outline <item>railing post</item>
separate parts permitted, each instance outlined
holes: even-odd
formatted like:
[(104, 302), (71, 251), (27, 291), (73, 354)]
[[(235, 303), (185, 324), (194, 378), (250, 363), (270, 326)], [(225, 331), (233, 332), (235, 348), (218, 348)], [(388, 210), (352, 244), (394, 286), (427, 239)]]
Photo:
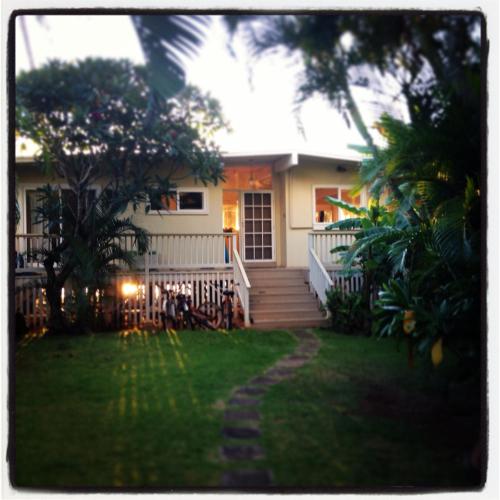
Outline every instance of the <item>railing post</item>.
[(236, 248), (237, 250), (237, 235), (234, 233), (233, 232), (231, 239), (232, 237), (232, 245), (230, 251), (230, 262), (232, 263), (234, 260), (234, 252)]
[(249, 295), (248, 290), (245, 286), (244, 291), (244, 300), (245, 304), (244, 313), (244, 323), (246, 327), (252, 326), (251, 325), (250, 318)]
[(145, 308), (146, 322), (148, 322), (152, 319), (150, 316), (150, 248), (151, 238), (148, 237), (148, 243), (147, 250), (145, 256)]

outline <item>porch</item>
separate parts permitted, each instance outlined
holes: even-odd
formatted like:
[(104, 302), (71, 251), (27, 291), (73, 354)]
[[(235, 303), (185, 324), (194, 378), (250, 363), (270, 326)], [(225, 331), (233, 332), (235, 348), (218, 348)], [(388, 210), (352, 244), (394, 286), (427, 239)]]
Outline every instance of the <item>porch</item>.
[[(241, 312), (245, 325), (250, 325), (249, 284), (238, 250), (238, 236), (225, 233), (215, 234), (149, 234), (148, 251), (140, 255), (133, 235), (122, 236), (118, 242), (123, 249), (135, 255), (134, 264), (131, 269), (117, 261), (117, 271), (107, 279), (106, 286), (96, 294), (97, 309), (107, 323), (123, 327), (131, 327), (154, 323), (159, 324), (163, 299), (161, 290), (170, 290), (190, 296), (195, 308), (205, 301), (214, 302), (220, 305), (223, 299), (222, 291), (229, 288), (235, 291), (236, 310)], [(43, 264), (43, 251), (58, 243), (58, 236), (48, 236), (32, 234), (20, 234), (15, 236), (15, 309), (23, 314), (28, 325), (35, 328), (45, 325), (48, 317), (48, 308), (44, 285), (45, 270)], [(63, 308), (72, 292), (68, 285), (62, 292)]]
[[(275, 315), (271, 295), (281, 304), (277, 309), (289, 320), (291, 315), (282, 306), (289, 301), (275, 295), (282, 295), (277, 274), (263, 272), (248, 273), (256, 268), (240, 258), (238, 236), (233, 233), (208, 234), (149, 234), (149, 252), (139, 255), (133, 235), (120, 238), (120, 244), (125, 249), (136, 254), (134, 268), (130, 269), (120, 266), (115, 274), (109, 277), (107, 285), (96, 298), (99, 311), (108, 323), (129, 327), (160, 322), (162, 303), (161, 290), (172, 290), (190, 295), (195, 307), (206, 301), (221, 303), (222, 299), (221, 291), (227, 288), (233, 289), (235, 293), (235, 310), (240, 312), (245, 326), (249, 326), (254, 322), (251, 307), (271, 312), (272, 321), (279, 323), (281, 319)], [(326, 291), (335, 286), (347, 293), (361, 289), (362, 279), (360, 275), (347, 277), (342, 274), (339, 254), (332, 254), (330, 250), (340, 245), (350, 245), (354, 239), (354, 231), (317, 231), (310, 233), (304, 249), (309, 254), (309, 265), (307, 269), (295, 269), (300, 272), (294, 276), (298, 284), (307, 285), (305, 289), (297, 287), (297, 292), (308, 295), (308, 289), (320, 304), (326, 305)], [(15, 309), (23, 314), (28, 325), (36, 328), (46, 324), (48, 309), (44, 286), (44, 271), (41, 252), (57, 242), (57, 236), (25, 234), (15, 236), (16, 264), (15, 297)], [(63, 292), (63, 302), (72, 292), (66, 288)], [(302, 309), (295, 307), (294, 311), (300, 313)], [(290, 286), (290, 282), (283, 282), (283, 286)], [(278, 283), (271, 284), (272, 279)]]

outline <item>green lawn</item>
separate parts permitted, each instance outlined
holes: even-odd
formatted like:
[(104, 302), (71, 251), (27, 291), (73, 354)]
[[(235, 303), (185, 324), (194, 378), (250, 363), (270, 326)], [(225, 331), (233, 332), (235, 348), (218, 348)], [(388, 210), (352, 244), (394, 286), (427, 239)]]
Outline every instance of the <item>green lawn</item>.
[(445, 353), (445, 362), (435, 369), (429, 360), (417, 357), (415, 368), (408, 368), (406, 345), (393, 340), (346, 336), (318, 330), (323, 345), (315, 364), (304, 367), (297, 378), (273, 388), (264, 404), (265, 421), (264, 434), (269, 466), (274, 472), (278, 483), (285, 487), (360, 487), (381, 488), (394, 487), (465, 488), (477, 485), (479, 476), (465, 463), (478, 439), (479, 424), (478, 415), (471, 408), (470, 402), (451, 396), (445, 399), (446, 381), (454, 368), (455, 361), (450, 353)]
[(185, 330), (175, 335), (142, 333), (138, 332), (123, 337), (118, 334), (102, 334), (64, 339), (44, 338), (34, 341), (19, 349), (16, 364), (16, 455), (15, 484), (19, 486), (47, 487), (54, 486), (173, 486), (217, 486), (222, 466), (218, 460), (222, 417), (221, 402), (227, 398), (231, 389), (267, 367), (282, 355), (294, 349), (296, 341), (286, 333), (246, 331), (234, 331), (228, 334)]
[[(225, 465), (217, 456), (221, 438), (223, 402), (233, 387), (243, 383), (295, 347), (296, 341), (286, 332), (233, 331), (229, 334), (187, 331), (169, 335), (162, 333), (99, 334), (65, 339), (41, 338), (19, 347), (16, 359), (16, 452), (15, 485), (28, 487), (89, 486), (216, 487)], [(445, 356), (445, 364), (436, 370), (418, 359), (416, 368), (408, 369), (405, 353), (393, 340), (343, 336), (318, 330), (323, 346), (314, 362), (301, 368), (294, 379), (271, 388), (263, 403), (262, 441), (267, 455), (261, 466), (271, 468), (277, 483), (282, 487), (393, 486), (469, 487), (477, 480), (463, 462), (477, 438), (478, 418), (445, 403), (442, 392), (452, 356)]]

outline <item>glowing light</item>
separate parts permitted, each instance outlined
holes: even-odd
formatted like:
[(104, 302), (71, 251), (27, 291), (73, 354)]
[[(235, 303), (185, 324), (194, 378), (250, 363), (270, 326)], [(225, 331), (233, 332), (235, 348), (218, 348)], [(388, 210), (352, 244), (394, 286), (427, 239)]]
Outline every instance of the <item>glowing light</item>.
[(137, 284), (130, 282), (124, 282), (122, 285), (122, 294), (126, 296), (129, 296), (137, 294), (138, 288)]

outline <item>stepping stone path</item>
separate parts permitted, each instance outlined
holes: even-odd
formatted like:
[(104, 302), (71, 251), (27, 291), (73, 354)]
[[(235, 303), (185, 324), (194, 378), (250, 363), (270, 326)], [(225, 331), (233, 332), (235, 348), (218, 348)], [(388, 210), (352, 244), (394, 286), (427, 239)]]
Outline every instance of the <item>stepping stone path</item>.
[[(272, 471), (259, 467), (259, 460), (265, 459), (265, 450), (258, 444), (258, 440), (261, 436), (260, 426), (261, 414), (258, 408), (265, 394), (270, 387), (290, 378), (295, 374), (296, 370), (310, 361), (318, 352), (320, 345), (320, 341), (312, 332), (305, 330), (290, 331), (298, 340), (299, 344), (294, 353), (283, 357), (261, 375), (252, 379), (245, 385), (235, 388), (227, 404), (227, 408), (224, 414), (224, 426), (222, 430), (222, 434), (224, 441), (220, 449), (220, 454), (222, 458), (228, 465), (229, 470), (224, 473), (221, 480), (221, 487), (236, 490), (261, 490), (265, 488), (274, 486)], [(238, 466), (243, 462), (245, 466)]]

